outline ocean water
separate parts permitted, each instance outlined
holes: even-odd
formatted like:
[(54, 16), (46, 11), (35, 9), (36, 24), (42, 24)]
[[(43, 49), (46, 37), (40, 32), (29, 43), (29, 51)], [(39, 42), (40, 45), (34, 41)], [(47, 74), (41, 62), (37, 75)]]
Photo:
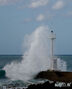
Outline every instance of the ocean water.
[[(20, 62), (22, 59), (22, 55), (0, 55), (0, 69), (2, 69), (5, 65), (9, 64), (14, 61)], [(68, 71), (72, 71), (72, 55), (58, 55), (57, 57), (61, 58), (62, 59), (67, 62), (67, 69)]]
[[(4, 67), (5, 66), (8, 64), (9, 64), (14, 61), (19, 62), (22, 60), (22, 55), (0, 55), (0, 69), (1, 71)], [(62, 60), (66, 61), (67, 65), (67, 71), (72, 71), (72, 55), (58, 55), (57, 57), (61, 58)], [(0, 86), (4, 84), (5, 84), (9, 83), (7, 84), (14, 83), (18, 82), (16, 83), (21, 84), (21, 86), (26, 84), (20, 80), (16, 81), (18, 80), (14, 81), (16, 80), (11, 80), (7, 78), (6, 79), (2, 78), (4, 79), (0, 79)], [(32, 82), (38, 82), (34, 80), (31, 80), (33, 81), (29, 81)]]
[(0, 69), (2, 69), (5, 65), (9, 64), (14, 61), (20, 62), (22, 59), (22, 55), (0, 55)]

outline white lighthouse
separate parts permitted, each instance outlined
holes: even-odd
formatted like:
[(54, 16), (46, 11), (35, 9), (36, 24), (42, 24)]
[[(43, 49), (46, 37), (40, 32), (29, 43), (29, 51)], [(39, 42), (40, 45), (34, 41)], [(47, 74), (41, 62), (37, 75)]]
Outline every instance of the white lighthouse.
[(56, 38), (56, 36), (52, 30), (49, 37), (50, 41), (50, 56), (51, 62), (50, 67), (51, 65), (50, 69), (53, 70), (57, 70), (57, 58), (54, 57), (54, 41)]

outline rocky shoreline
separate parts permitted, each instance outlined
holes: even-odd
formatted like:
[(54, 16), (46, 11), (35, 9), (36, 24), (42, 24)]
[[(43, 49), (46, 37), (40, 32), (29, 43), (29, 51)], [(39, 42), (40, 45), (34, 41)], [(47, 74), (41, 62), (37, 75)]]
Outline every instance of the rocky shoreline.
[(11, 85), (10, 87), (9, 85), (1, 87), (0, 89), (47, 89), (51, 88), (54, 89), (52, 88), (59, 89), (63, 88), (67, 89), (72, 87), (72, 83), (63, 83), (55, 82), (49, 83), (51, 82), (47, 81), (44, 83), (34, 84), (30, 84), (28, 87), (24, 87), (14, 86)]
[(42, 84), (40, 84), (34, 85), (36, 84), (30, 85), (29, 86), (27, 89), (46, 89), (53, 88), (51, 89), (56, 88), (54, 89), (58, 88), (57, 89), (61, 88), (59, 89), (63, 88), (67, 88), (67, 89), (72, 87), (72, 83), (66, 83), (62, 82), (64, 83), (57, 82), (49, 83), (49, 81), (46, 82)]
[[(72, 82), (71, 81), (72, 81), (72, 72), (59, 72), (59, 71), (50, 71), (48, 70), (48, 71), (44, 71), (39, 73), (35, 78), (35, 79), (48, 79), (51, 80), (51, 81), (46, 81), (42, 83), (39, 82), (37, 84), (34, 84), (34, 83), (29, 83), (29, 85), (27, 87), (22, 87), (22, 86), (21, 87), (19, 83), (18, 84), (16, 83), (15, 85), (11, 84), (10, 85), (4, 85), (4, 86), (0, 87), (0, 89), (38, 89), (39, 88), (39, 89), (48, 89), (48, 88), (55, 88), (56, 89), (56, 88), (59, 89), (59, 88), (61, 89), (61, 88), (67, 88), (67, 89), (72, 87)], [(52, 82), (51, 82), (52, 81)], [(53, 81), (54, 81), (54, 82)], [(58, 82), (59, 81), (59, 82)]]

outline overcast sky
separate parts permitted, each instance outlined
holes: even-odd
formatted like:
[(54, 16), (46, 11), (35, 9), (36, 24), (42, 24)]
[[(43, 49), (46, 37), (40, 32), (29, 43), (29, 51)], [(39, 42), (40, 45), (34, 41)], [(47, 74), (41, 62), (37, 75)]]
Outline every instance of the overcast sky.
[(0, 54), (22, 54), (23, 51), (22, 48), (25, 34), (28, 34), (34, 31), (38, 26), (43, 25), (48, 25), (49, 27), (49, 28), (53, 29), (56, 34), (57, 40), (56, 38), (55, 45), (55, 53), (58, 54), (72, 54), (72, 0), (0, 0)]

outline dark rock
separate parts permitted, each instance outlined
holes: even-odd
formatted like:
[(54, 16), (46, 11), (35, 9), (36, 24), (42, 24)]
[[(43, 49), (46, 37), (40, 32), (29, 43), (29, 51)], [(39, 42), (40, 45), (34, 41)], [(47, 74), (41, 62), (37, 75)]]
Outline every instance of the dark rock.
[(39, 84), (35, 85), (35, 84), (29, 86), (27, 89), (51, 89), (49, 88), (54, 89), (54, 88), (57, 89), (63, 89), (61, 88), (68, 89), (72, 87), (55, 87), (55, 84), (56, 82), (51, 83), (51, 85), (48, 81), (43, 84)]
[(51, 71), (47, 70), (49, 71), (43, 71), (38, 74), (35, 78), (35, 79), (39, 79), (39, 78), (43, 79), (47, 79), (53, 81), (65, 82), (66, 83), (72, 82), (72, 72), (68, 72), (56, 71)]

